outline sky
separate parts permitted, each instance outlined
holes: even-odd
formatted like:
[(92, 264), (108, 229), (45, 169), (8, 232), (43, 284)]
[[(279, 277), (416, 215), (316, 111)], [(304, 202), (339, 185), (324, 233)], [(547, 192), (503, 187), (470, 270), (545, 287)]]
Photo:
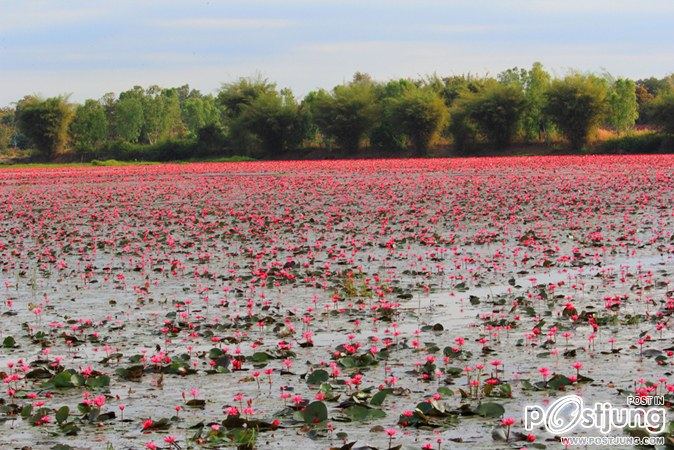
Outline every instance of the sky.
[(355, 71), (366, 72), (379, 79), (420, 76), (435, 73), (442, 76), (466, 73), (494, 75), (511, 66), (527, 67), (538, 60), (558, 77), (573, 69), (585, 71), (608, 71), (616, 76), (640, 77), (663, 76), (674, 71), (674, 0), (223, 0), (219, 1), (175, 0), (43, 0), (0, 0), (0, 106), (9, 104), (28, 94), (52, 95), (69, 94), (74, 101), (100, 97), (107, 92), (118, 93), (135, 85), (179, 86), (186, 83), (205, 92), (215, 92), (221, 84), (245, 76), (260, 75), (278, 83), (279, 87), (290, 87), (300, 96), (318, 87), (329, 87), (349, 79)]

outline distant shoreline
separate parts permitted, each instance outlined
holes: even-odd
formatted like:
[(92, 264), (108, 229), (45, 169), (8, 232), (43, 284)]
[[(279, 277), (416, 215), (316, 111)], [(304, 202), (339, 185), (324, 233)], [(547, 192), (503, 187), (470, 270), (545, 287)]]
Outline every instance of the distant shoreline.
[(611, 152), (602, 152), (559, 150), (552, 148), (539, 148), (532, 149), (520, 148), (501, 151), (485, 151), (468, 154), (461, 154), (457, 152), (451, 152), (440, 154), (432, 154), (423, 157), (407, 155), (403, 152), (393, 152), (385, 154), (362, 151), (358, 153), (340, 154), (336, 153), (321, 156), (317, 154), (301, 155), (290, 152), (275, 158), (264, 158), (258, 159), (237, 156), (221, 158), (172, 160), (162, 161), (124, 161), (114, 160), (79, 162), (68, 161), (58, 162), (6, 162), (0, 161), (0, 170), (15, 169), (74, 167), (115, 167), (172, 164), (228, 163), (302, 161), (327, 161), (382, 160), (426, 159), (424, 160), (446, 159), (497, 158), (517, 158), (565, 156), (623, 156), (666, 155), (674, 157), (674, 148), (662, 151), (645, 153), (623, 151)]

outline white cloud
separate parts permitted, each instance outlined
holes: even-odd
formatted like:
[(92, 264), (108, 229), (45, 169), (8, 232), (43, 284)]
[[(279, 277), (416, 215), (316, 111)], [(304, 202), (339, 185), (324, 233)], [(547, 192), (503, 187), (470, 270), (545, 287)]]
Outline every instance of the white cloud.
[(575, 14), (598, 13), (604, 12), (608, 15), (618, 12), (623, 13), (627, 13), (631, 12), (635, 13), (646, 12), (650, 14), (659, 12), (661, 13), (674, 11), (674, 2), (666, 0), (500, 0), (498, 5), (515, 7), (536, 12), (549, 13), (570, 13)]
[(426, 30), (436, 32), (452, 34), (462, 34), (485, 33), (500, 31), (506, 31), (514, 29), (514, 26), (502, 24), (467, 24), (463, 25), (459, 24), (434, 24), (423, 27)]
[(84, 22), (103, 17), (112, 10), (109, 6), (90, 7), (70, 6), (60, 6), (46, 2), (34, 2), (22, 1), (17, 3), (14, 8), (8, 6), (6, 1), (3, 8), (8, 7), (0, 12), (0, 32), (19, 31), (25, 31), (35, 29), (44, 29), (45, 27), (70, 25)]
[(153, 26), (169, 28), (213, 29), (270, 29), (287, 28), (293, 25), (292, 21), (281, 19), (247, 18), (180, 18), (178, 19), (160, 19), (148, 21), (147, 24)]

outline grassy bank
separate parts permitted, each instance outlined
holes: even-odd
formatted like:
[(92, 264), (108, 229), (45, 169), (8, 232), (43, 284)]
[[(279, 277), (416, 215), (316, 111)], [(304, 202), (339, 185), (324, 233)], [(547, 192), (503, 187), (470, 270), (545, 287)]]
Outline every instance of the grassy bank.
[[(5, 169), (19, 169), (42, 168), (69, 167), (108, 167), (131, 166), (154, 165), (164, 163), (157, 161), (121, 161), (113, 159), (107, 160), (93, 160), (89, 162), (0, 162), (0, 170)], [(212, 162), (238, 162), (255, 161), (255, 159), (243, 156), (233, 156), (229, 157), (225, 157), (181, 160), (174, 162), (181, 163)]]

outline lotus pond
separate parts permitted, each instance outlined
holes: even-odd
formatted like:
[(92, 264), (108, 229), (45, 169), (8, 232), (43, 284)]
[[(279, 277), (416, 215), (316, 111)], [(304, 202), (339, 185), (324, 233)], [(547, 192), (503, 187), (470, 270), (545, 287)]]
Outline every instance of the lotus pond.
[[(522, 422), (525, 405), (545, 405), (571, 392), (591, 403), (601, 401), (624, 406), (628, 395), (664, 395), (670, 415), (674, 391), (674, 155), (622, 156), (213, 163), (115, 167), (32, 168), (0, 171), (0, 448), (318, 448), (437, 449), (564, 448), (558, 438), (541, 429), (525, 430)], [(618, 430), (617, 434), (640, 434), (641, 430)], [(665, 435), (671, 446), (673, 427)]]

